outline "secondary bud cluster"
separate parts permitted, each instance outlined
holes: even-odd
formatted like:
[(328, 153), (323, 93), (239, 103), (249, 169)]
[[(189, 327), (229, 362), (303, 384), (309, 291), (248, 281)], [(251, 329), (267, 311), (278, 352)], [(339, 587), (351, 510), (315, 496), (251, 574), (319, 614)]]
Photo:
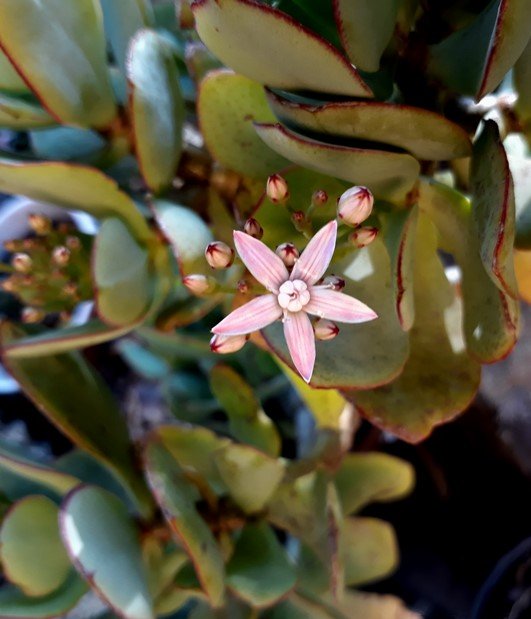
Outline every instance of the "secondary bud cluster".
[(354, 227), (359, 225), (369, 217), (372, 212), (374, 201), (373, 195), (368, 188), (359, 186), (354, 186), (342, 194), (338, 201), (338, 208), (337, 210), (339, 218), (346, 224)]

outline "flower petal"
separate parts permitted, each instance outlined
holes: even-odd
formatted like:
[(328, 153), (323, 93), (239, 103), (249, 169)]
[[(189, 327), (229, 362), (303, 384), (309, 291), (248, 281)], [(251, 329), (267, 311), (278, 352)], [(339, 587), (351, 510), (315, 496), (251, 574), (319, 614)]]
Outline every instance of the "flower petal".
[(315, 338), (313, 328), (310, 319), (304, 311), (300, 311), (295, 313), (288, 312), (284, 320), (284, 333), (291, 357), (296, 368), (304, 380), (308, 383), (312, 375), (316, 357)]
[(310, 290), (311, 296), (310, 302), (303, 309), (311, 314), (331, 320), (346, 323), (359, 323), (369, 321), (377, 318), (377, 314), (373, 310), (363, 303), (355, 298), (341, 292), (335, 291), (328, 288), (314, 287)]
[(234, 231), (234, 242), (239, 255), (252, 275), (271, 292), (278, 292), (279, 286), (289, 278), (289, 274), (281, 258), (260, 241), (243, 232)]
[(213, 333), (221, 335), (243, 335), (263, 328), (278, 319), (282, 314), (282, 310), (278, 304), (276, 295), (268, 294), (256, 298), (236, 309), (232, 312), (212, 329)]
[(334, 220), (327, 224), (311, 239), (293, 268), (290, 279), (302, 279), (309, 285), (314, 284), (320, 279), (325, 272), (332, 258), (335, 247), (337, 232), (337, 222)]

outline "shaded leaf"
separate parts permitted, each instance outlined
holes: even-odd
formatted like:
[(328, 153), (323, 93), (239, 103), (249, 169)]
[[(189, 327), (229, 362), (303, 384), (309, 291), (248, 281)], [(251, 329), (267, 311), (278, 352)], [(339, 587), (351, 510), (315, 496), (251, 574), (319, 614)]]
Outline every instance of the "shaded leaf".
[(0, 50), (0, 90), (15, 94), (26, 94), (30, 91), (28, 87), (4, 52)]
[(92, 130), (81, 129), (72, 127), (59, 126), (51, 129), (42, 129), (30, 132), (32, 150), (39, 159), (80, 162), (96, 165), (100, 164), (104, 158), (104, 152), (110, 145), (101, 135)]
[(4, 94), (0, 94), (0, 127), (18, 130), (45, 127), (55, 124), (56, 121), (38, 104), (30, 102), (24, 99), (18, 99), (12, 96), (8, 96)]
[(531, 121), (531, 39), (527, 45), (522, 54), (514, 66), (513, 75), (514, 86), (518, 96), (515, 106), (518, 114), (525, 122)]
[(516, 229), (515, 233), (514, 246), (519, 249), (531, 249), (531, 159), (526, 157), (512, 156), (508, 155), (508, 159), (511, 175), (513, 179), (514, 192), (515, 196), (515, 223)]

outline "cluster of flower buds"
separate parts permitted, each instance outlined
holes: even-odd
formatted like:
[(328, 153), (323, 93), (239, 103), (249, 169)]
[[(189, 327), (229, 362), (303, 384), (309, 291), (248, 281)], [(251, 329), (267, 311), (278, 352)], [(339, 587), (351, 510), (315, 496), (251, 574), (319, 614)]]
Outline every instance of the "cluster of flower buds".
[(224, 269), (230, 267), (234, 261), (235, 253), (233, 249), (225, 243), (221, 241), (215, 241), (208, 244), (205, 251), (205, 256), (207, 261), (211, 268), (216, 269)]
[(90, 254), (92, 237), (79, 233), (71, 224), (61, 223), (55, 226), (49, 218), (39, 214), (31, 214), (28, 219), (29, 226), (34, 235), (24, 239), (7, 241), (4, 245), (6, 250), (12, 253), (10, 261), (12, 273), (0, 283), (3, 290), (16, 296), (24, 307), (21, 313), (21, 321), (28, 323), (40, 322), (50, 313), (59, 314), (66, 320), (79, 301), (90, 299), (93, 295), (90, 270)]

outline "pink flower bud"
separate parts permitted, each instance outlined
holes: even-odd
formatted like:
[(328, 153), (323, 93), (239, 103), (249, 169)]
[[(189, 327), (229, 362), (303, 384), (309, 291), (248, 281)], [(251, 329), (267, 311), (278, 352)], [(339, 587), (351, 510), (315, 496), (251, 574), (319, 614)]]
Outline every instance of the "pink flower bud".
[(322, 206), (326, 204), (328, 200), (328, 194), (323, 190), (316, 190), (312, 195), (312, 205), (316, 206), (317, 207)]
[(52, 227), (51, 220), (47, 217), (40, 214), (35, 214), (33, 213), (29, 215), (28, 220), (29, 225), (37, 234), (42, 236), (47, 234), (51, 231)]
[(27, 273), (31, 270), (32, 264), (32, 260), (30, 256), (24, 253), (16, 253), (12, 258), (11, 263), (16, 272), (23, 273)]
[(215, 286), (215, 284), (212, 279), (202, 274), (191, 274), (184, 277), (182, 281), (185, 286), (193, 295), (197, 296), (201, 296), (207, 294), (213, 290)]
[(336, 291), (340, 291), (344, 289), (345, 285), (345, 280), (337, 276), (333, 275), (330, 275), (325, 277), (322, 283), (327, 286)]
[(266, 186), (266, 192), (270, 201), (276, 204), (282, 204), (286, 203), (289, 197), (289, 189), (286, 180), (281, 176), (277, 174), (273, 174), (268, 178)]
[(245, 344), (249, 338), (249, 335), (225, 336), (215, 334), (210, 341), (210, 347), (213, 352), (220, 354), (226, 354), (235, 352), (241, 349)]
[(52, 254), (52, 258), (54, 263), (59, 266), (66, 266), (70, 259), (70, 250), (66, 247), (62, 246), (58, 246), (53, 250)]
[(359, 225), (369, 217), (373, 209), (374, 199), (370, 190), (365, 187), (355, 186), (344, 192), (338, 201), (338, 216), (347, 224), (353, 226)]
[(261, 239), (263, 236), (263, 229), (259, 222), (251, 216), (246, 222), (244, 226), (244, 231), (249, 235), (257, 239)]
[(330, 340), (335, 338), (339, 334), (339, 329), (337, 325), (331, 321), (326, 319), (321, 318), (317, 320), (314, 324), (314, 330), (316, 339), (324, 341)]
[(215, 241), (208, 245), (205, 251), (205, 256), (208, 263), (213, 269), (221, 269), (230, 267), (234, 260), (234, 250), (225, 243), (220, 241)]
[(287, 242), (282, 244), (277, 247), (275, 253), (281, 258), (284, 263), (288, 268), (293, 266), (299, 257), (299, 252), (295, 246), (291, 243)]
[(361, 248), (366, 246), (370, 244), (376, 237), (378, 233), (378, 229), (374, 227), (363, 227), (358, 229), (351, 233), (349, 239), (356, 247)]

